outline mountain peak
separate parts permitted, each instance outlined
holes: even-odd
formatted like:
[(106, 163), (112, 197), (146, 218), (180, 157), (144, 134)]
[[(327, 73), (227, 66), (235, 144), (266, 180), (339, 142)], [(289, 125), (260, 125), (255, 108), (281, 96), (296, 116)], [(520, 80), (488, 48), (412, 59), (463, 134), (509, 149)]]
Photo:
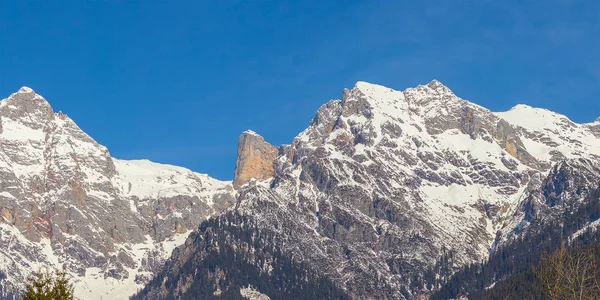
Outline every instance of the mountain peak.
[(432, 80), (426, 85), (432, 88), (440, 86), (444, 86), (444, 84), (443, 84), (439, 81), (435, 79)]
[(452, 93), (452, 91), (446, 86), (439, 81), (435, 79), (431, 80), (426, 86), (431, 89), (438, 92), (439, 93)]
[(34, 128), (41, 126), (46, 122), (52, 119), (54, 113), (52, 108), (48, 101), (38, 94), (36, 94), (30, 87), (22, 86), (17, 92), (12, 94), (6, 99), (2, 100), (2, 106), (6, 107), (6, 104), (12, 108), (4, 109), (0, 114), (11, 119), (20, 119), (25, 124), (29, 124)]
[(26, 86), (24, 86), (20, 88), (17, 93), (35, 93), (34, 90)]
[(34, 90), (29, 87), (25, 86), (23, 86), (16, 92), (11, 94), (8, 99), (11, 101), (15, 101), (16, 103), (21, 102), (34, 102), (40, 104), (44, 106), (50, 106), (46, 99), (44, 99), (41, 95), (37, 94)]

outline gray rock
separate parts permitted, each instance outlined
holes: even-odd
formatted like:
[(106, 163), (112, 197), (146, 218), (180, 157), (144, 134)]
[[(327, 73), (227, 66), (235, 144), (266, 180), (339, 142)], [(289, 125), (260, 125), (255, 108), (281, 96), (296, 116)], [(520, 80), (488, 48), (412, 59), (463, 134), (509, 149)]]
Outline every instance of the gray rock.
[[(125, 267), (142, 271), (148, 278), (159, 268), (155, 265), (139, 263), (144, 258), (163, 262), (163, 256), (170, 254), (172, 246), (166, 248), (159, 244), (196, 228), (202, 220), (221, 211), (233, 202), (231, 185), (191, 171), (144, 161), (123, 161), (112, 158), (107, 149), (93, 140), (62, 112), (54, 113), (47, 101), (28, 88), (23, 88), (0, 102), (0, 233), (0, 270), (5, 270), (10, 276), (1, 285), (16, 291), (23, 287), (24, 278), (39, 264), (63, 264), (75, 277), (84, 276), (88, 268), (97, 268), (104, 276), (121, 280), (128, 278), (129, 274)], [(143, 191), (154, 186), (162, 186), (168, 190), (152, 193)], [(136, 172), (146, 176), (140, 180)], [(76, 293), (79, 287), (76, 282)]]

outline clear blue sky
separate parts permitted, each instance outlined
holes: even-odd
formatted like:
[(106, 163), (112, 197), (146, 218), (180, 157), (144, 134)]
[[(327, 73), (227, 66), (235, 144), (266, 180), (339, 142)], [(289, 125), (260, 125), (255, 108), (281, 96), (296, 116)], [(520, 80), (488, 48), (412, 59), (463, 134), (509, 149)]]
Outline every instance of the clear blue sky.
[(117, 158), (143, 158), (184, 166), (220, 179), (232, 178), (238, 134), (250, 127), (274, 144), (289, 143), (306, 126), (320, 105), (333, 98), (341, 97), (342, 89), (362, 80), (400, 89), (426, 83), (435, 78), (447, 85), (459, 96), (494, 110), (505, 110), (520, 102), (564, 113), (576, 122), (590, 122), (600, 115), (600, 1), (381, 1), (71, 1), (20, 1), (0, 0), (0, 99), (26, 84), (48, 99), (56, 111), (62, 110)]

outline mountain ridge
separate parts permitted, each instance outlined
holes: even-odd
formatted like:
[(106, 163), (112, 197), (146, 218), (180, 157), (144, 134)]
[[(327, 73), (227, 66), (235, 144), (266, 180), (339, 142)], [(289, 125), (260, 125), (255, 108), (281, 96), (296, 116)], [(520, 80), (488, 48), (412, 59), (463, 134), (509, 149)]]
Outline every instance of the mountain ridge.
[[(54, 113), (48, 102), (27, 86), (0, 102), (0, 177), (4, 181), (0, 194), (0, 245), (0, 266), (15, 278), (22, 278), (28, 269), (44, 261), (68, 267), (75, 276), (77, 295), (94, 299), (100, 290), (106, 296), (126, 297), (150, 281), (140, 298), (165, 295), (150, 279), (154, 275), (183, 278), (167, 272), (183, 271), (175, 261), (166, 260), (167, 268), (161, 266), (179, 244), (178, 253), (215, 245), (206, 236), (185, 237), (199, 225), (212, 237), (229, 236), (234, 254), (241, 245), (253, 253), (260, 250), (236, 234), (252, 225), (251, 237), (272, 236), (281, 260), (304, 264), (296, 271), (323, 279), (327, 293), (338, 293), (329, 289), (329, 281), (353, 298), (399, 299), (428, 295), (464, 265), (486, 259), (494, 249), (510, 241), (518, 230), (529, 227), (531, 217), (541, 211), (530, 192), (542, 190), (547, 174), (563, 162), (600, 158), (600, 127), (592, 123), (578, 124), (563, 115), (519, 104), (505, 112), (495, 112), (460, 98), (438, 80), (401, 91), (359, 80), (352, 89), (344, 89), (341, 99), (328, 101), (320, 107), (305, 129), (288, 144), (274, 147), (253, 131), (240, 134), (234, 181), (219, 181), (180, 167), (153, 163), (147, 160), (121, 160), (111, 157), (106, 147), (99, 145), (62, 112)], [(236, 282), (213, 282), (216, 292), (238, 294)], [(193, 280), (171, 283), (172, 287), (184, 294)], [(2, 279), (0, 285), (18, 291), (18, 281)], [(219, 247), (198, 256), (219, 257)], [(244, 255), (241, 262), (253, 269), (252, 256)], [(280, 264), (267, 258), (276, 253), (264, 253), (265, 264)], [(256, 293), (264, 292), (253, 282)], [(193, 262), (186, 262), (186, 268), (195, 266)]]
[[(513, 231), (526, 221), (521, 207), (530, 191), (540, 188), (546, 173), (557, 163), (566, 160), (599, 157), (599, 140), (589, 126), (572, 122), (562, 115), (548, 113), (521, 105), (507, 112), (495, 113), (458, 97), (438, 81), (400, 91), (360, 81), (351, 89), (344, 89), (341, 99), (331, 100), (320, 107), (307, 128), (296, 136), (290, 145), (280, 145), (278, 157), (273, 160), (274, 176), (239, 187), (237, 202), (226, 211), (248, 219), (263, 232), (278, 235), (282, 252), (297, 260), (306, 262), (323, 276), (332, 280), (355, 298), (397, 299), (415, 297), (435, 288), (462, 266), (486, 259), (493, 250), (506, 242)], [(145, 295), (162, 295), (148, 285)], [(440, 271), (434, 276), (430, 273), (432, 266)], [(239, 223), (241, 229), (247, 223)]]
[(44, 264), (66, 267), (74, 279), (76, 296), (94, 299), (102, 297), (127, 297), (143, 285), (160, 266), (173, 248), (183, 242), (188, 233), (206, 217), (223, 209), (234, 198), (231, 182), (219, 181), (184, 168), (154, 163), (147, 160), (128, 161), (112, 158), (107, 148), (97, 143), (62, 112), (55, 113), (48, 102), (30, 88), (24, 87), (0, 102), (0, 178), (2, 182), (0, 196), (0, 270), (11, 275), (0, 282), (3, 292), (18, 292), (30, 271)]

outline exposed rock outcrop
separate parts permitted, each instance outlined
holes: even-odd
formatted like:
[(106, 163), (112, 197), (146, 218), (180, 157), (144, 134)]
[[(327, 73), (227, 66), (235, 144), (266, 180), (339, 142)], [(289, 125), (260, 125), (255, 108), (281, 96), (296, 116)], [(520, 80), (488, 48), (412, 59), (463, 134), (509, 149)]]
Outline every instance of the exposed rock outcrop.
[(233, 187), (237, 188), (243, 185), (252, 179), (263, 180), (270, 178), (274, 175), (274, 161), (277, 157), (278, 153), (277, 148), (266, 142), (263, 137), (249, 130), (242, 133), (238, 140), (238, 146), (236, 164), (234, 175)]

